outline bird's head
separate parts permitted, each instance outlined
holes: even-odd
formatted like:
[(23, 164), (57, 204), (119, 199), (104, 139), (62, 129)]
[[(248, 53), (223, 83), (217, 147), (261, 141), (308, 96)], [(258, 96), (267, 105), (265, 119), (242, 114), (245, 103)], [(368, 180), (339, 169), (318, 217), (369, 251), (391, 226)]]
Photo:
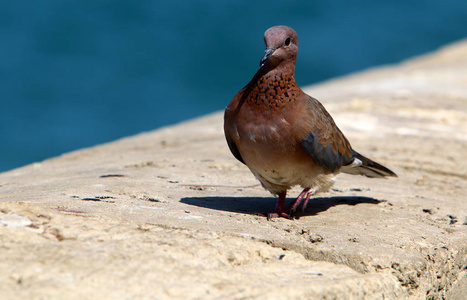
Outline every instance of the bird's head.
[(292, 28), (285, 26), (275, 26), (270, 28), (265, 32), (264, 36), (264, 40), (266, 47), (264, 54), (260, 62), (260, 67), (267, 65), (274, 67), (285, 61), (291, 61), (294, 65), (298, 50), (298, 38), (296, 32)]

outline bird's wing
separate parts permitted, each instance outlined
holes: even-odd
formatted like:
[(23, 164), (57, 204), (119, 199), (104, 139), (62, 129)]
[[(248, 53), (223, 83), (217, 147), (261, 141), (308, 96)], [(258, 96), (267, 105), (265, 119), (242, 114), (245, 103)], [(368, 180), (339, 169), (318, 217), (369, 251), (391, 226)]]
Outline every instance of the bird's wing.
[(245, 88), (236, 94), (227, 107), (224, 114), (224, 131), (227, 143), (230, 150), (234, 157), (244, 164), (245, 163), (242, 157), (234, 140), (233, 136), (238, 135), (235, 122), (235, 117), (237, 112), (239, 108), (242, 104), (242, 96), (244, 92)]
[(330, 115), (319, 101), (307, 95), (303, 95), (307, 97), (307, 103), (306, 108), (309, 119), (303, 121), (308, 123), (309, 131), (301, 141), (301, 143), (306, 152), (315, 160), (318, 165), (325, 166), (332, 172), (339, 170), (343, 166), (351, 164), (354, 160), (350, 143), (339, 129)]
[(244, 164), (246, 164), (245, 163), (239, 151), (235, 142), (226, 134), (227, 135), (225, 135), (228, 146), (231, 152), (234, 156), (237, 159)]

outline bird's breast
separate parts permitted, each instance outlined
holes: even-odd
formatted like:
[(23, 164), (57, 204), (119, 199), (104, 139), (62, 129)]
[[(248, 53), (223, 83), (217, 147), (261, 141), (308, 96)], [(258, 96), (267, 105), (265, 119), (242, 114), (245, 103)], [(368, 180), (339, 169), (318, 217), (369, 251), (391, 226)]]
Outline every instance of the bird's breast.
[(249, 105), (244, 107), (240, 110), (236, 120), (235, 129), (237, 136), (237, 146), (246, 164), (252, 171), (260, 174), (268, 180), (277, 184), (289, 182), (296, 178), (300, 177), (300, 171), (311, 167), (314, 163), (310, 156), (306, 153), (301, 145), (301, 141), (308, 129), (299, 127), (303, 124), (297, 121), (297, 117), (288, 112), (296, 109), (285, 106), (280, 109), (266, 109), (260, 110), (255, 106)]

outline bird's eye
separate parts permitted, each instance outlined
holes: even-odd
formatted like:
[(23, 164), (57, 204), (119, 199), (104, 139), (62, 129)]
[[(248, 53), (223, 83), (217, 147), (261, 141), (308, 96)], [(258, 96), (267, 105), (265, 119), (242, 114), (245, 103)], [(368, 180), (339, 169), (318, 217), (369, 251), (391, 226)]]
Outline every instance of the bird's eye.
[(286, 47), (287, 46), (289, 45), (291, 40), (289, 36), (288, 39), (287, 37), (284, 43)]

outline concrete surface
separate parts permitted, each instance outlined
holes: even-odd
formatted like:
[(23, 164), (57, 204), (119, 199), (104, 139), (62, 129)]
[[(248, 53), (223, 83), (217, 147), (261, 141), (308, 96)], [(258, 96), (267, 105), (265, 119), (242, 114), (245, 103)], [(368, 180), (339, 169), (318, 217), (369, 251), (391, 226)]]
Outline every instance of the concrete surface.
[[(465, 299), (467, 287), (467, 208), (466, 195), (467, 163), (465, 157), (467, 146), (467, 41), (461, 41), (431, 54), (396, 65), (367, 71), (313, 86), (305, 90), (324, 104), (357, 151), (387, 166), (398, 174), (400, 178), (381, 180), (341, 174), (333, 190), (316, 196), (299, 220), (274, 219), (270, 221), (256, 215), (274, 210), (275, 199), (261, 188), (250, 172), (230, 154), (223, 137), (221, 112), (173, 126), (67, 154), (0, 174), (0, 299), (445, 299)], [(232, 95), (219, 95), (219, 100), (228, 103)], [(290, 198), (299, 193), (298, 189), (289, 193)]]

